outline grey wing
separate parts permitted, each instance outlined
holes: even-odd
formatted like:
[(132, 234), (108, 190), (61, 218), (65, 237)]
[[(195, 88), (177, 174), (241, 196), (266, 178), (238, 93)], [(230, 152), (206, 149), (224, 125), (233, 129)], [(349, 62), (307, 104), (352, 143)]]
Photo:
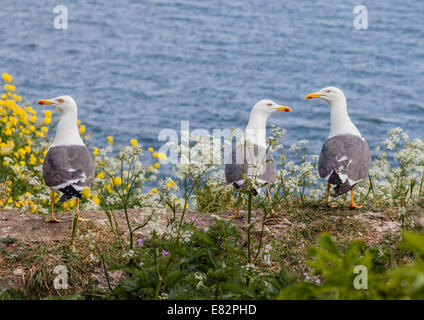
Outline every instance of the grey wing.
[(368, 143), (365, 139), (362, 140), (360, 145), (358, 145), (355, 151), (355, 161), (353, 161), (349, 167), (349, 171), (348, 175), (351, 180), (358, 181), (362, 180), (367, 178), (371, 163), (371, 155)]
[(232, 148), (231, 162), (225, 164), (225, 175), (227, 183), (234, 183), (243, 179), (243, 171), (247, 173), (247, 169), (246, 166), (242, 164), (243, 160), (237, 159), (237, 153), (238, 155), (237, 149), (241, 152), (241, 148), (236, 148)]
[(235, 183), (243, 180), (243, 174), (248, 172), (249, 168), (249, 164), (255, 164), (257, 178), (265, 183), (272, 183), (275, 181), (276, 173), (276, 164), (269, 150), (261, 146), (255, 145), (254, 148), (244, 147), (245, 152), (243, 153), (243, 147), (235, 147), (232, 151), (231, 163), (225, 164), (225, 174), (227, 183)]
[(321, 177), (334, 184), (342, 184), (349, 178), (349, 184), (352, 185), (367, 177), (370, 164), (370, 151), (366, 140), (354, 135), (340, 135), (328, 139), (323, 146), (319, 159), (318, 169)]
[(46, 155), (43, 166), (43, 175), (46, 185), (55, 189), (59, 189), (71, 185), (77, 190), (81, 190), (88, 186), (94, 173), (94, 166), (92, 158), (88, 150), (85, 146), (59, 146), (50, 148)]
[(266, 155), (265, 173), (260, 174), (257, 177), (267, 183), (272, 183), (275, 181), (276, 177), (276, 164), (273, 157), (269, 151), (269, 149)]

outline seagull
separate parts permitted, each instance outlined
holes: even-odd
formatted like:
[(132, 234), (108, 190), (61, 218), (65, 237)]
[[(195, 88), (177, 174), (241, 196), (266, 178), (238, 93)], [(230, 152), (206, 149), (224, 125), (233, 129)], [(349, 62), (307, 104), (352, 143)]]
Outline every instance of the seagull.
[(43, 163), (43, 173), (44, 181), (51, 191), (51, 214), (49, 222), (57, 223), (62, 222), (54, 217), (55, 190), (63, 193), (58, 203), (64, 202), (72, 198), (76, 198), (77, 208), (77, 217), (79, 221), (87, 221), (90, 219), (82, 219), (79, 215), (79, 202), (82, 197), (81, 191), (90, 186), (90, 179), (94, 174), (95, 169), (91, 155), (80, 136), (77, 124), (78, 111), (77, 104), (71, 96), (65, 95), (54, 98), (39, 100), (37, 104), (54, 106), (62, 115), (57, 127), (55, 139), (49, 147)]
[[(247, 176), (251, 178), (261, 185), (265, 186), (274, 182), (276, 177), (276, 164), (271, 154), (266, 141), (266, 125), (269, 116), (278, 111), (290, 112), (292, 110), (287, 106), (281, 106), (270, 100), (261, 100), (255, 104), (250, 113), (250, 118), (240, 144), (233, 147), (231, 157), (232, 158), (225, 161), (225, 175), (227, 183), (232, 183), (235, 188), (239, 190), (243, 185)], [(238, 204), (236, 214), (227, 218), (240, 218), (240, 201), (241, 193), (237, 190), (238, 196)], [(260, 190), (253, 189), (252, 194), (256, 197)], [(271, 200), (269, 189), (267, 187), (267, 198)]]
[(331, 118), (330, 122), (331, 126), (329, 136), (327, 140), (324, 144), (319, 158), (318, 169), (321, 178), (324, 178), (327, 182), (327, 186), (326, 205), (330, 207), (329, 200), (331, 185), (336, 185), (333, 190), (332, 196), (337, 197), (351, 190), (351, 199), (350, 208), (354, 209), (363, 207), (355, 205), (353, 190), (354, 186), (359, 182), (367, 178), (371, 162), (370, 150), (367, 142), (350, 119), (347, 110), (347, 105), (344, 93), (339, 89), (335, 87), (326, 87), (317, 92), (311, 93), (305, 96), (305, 99), (320, 98), (328, 102), (330, 109)]

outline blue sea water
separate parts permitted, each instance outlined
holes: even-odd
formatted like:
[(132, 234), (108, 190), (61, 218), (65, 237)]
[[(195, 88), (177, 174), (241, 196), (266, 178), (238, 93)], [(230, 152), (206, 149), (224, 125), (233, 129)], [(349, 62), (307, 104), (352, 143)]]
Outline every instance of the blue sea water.
[[(292, 107), (293, 113), (277, 113), (270, 118), (269, 122), (288, 129), (284, 144), (288, 145), (304, 138), (311, 140), (310, 151), (317, 154), (329, 133), (329, 108), (323, 100), (303, 101), (305, 94), (330, 85), (340, 87), (347, 95), (349, 112), (352, 119), (374, 150), (389, 128), (400, 126), (412, 136), (423, 138), (424, 102), (424, 0), (356, 1), (324, 0), (320, 1), (236, 0), (229, 1), (209, 0), (171, 0), (71, 1), (31, 0), (3, 1), (0, 5), (0, 72), (12, 73), (19, 93), (28, 101), (35, 103), (38, 99), (67, 94), (74, 96), (79, 106), (79, 117), (93, 135), (92, 145), (106, 146), (106, 136), (111, 135), (121, 144), (134, 137), (147, 146), (159, 147), (158, 134), (162, 128), (180, 129), (180, 120), (189, 120), (191, 129), (201, 128), (211, 130), (217, 128), (245, 127), (251, 107), (260, 99), (267, 98)], [(68, 10), (68, 30), (56, 30), (53, 26), (55, 5), (65, 5)], [(368, 30), (356, 30), (353, 26), (355, 15), (353, 10), (356, 5), (365, 5), (368, 10)]]

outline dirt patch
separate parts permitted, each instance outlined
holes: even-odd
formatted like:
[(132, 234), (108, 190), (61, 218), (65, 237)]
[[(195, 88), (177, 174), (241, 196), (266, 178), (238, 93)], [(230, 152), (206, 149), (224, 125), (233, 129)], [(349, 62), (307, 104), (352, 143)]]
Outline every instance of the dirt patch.
[(373, 236), (372, 242), (379, 242), (383, 239), (381, 237), (388, 233), (393, 234), (398, 234), (401, 230), (401, 222), (393, 220), (387, 216), (384, 212), (377, 212), (368, 211), (364, 212), (360, 212), (353, 217), (361, 221), (370, 227), (370, 232)]
[[(0, 212), (0, 238), (4, 238), (9, 237), (18, 239), (25, 242), (43, 242), (69, 240), (73, 216), (73, 212), (59, 212), (54, 215), (63, 223), (46, 223), (41, 215), (20, 212), (13, 210), (4, 210)], [(208, 227), (215, 223), (215, 219), (226, 219), (232, 212), (212, 214), (199, 214), (188, 210), (185, 215), (185, 221), (189, 222), (193, 221), (198, 227)], [(109, 224), (109, 220), (103, 211), (85, 211), (81, 213), (81, 217), (85, 219), (90, 219), (90, 222), (79, 222), (79, 225), (89, 224), (101, 228), (108, 228)], [(267, 229), (270, 233), (278, 232), (291, 225), (288, 220), (281, 216), (273, 218), (269, 218), (266, 223)], [(130, 209), (128, 213), (131, 223), (143, 223), (151, 213), (151, 210)], [(157, 224), (165, 226), (173, 220), (173, 214), (171, 210), (161, 210), (153, 213), (157, 218)], [(117, 221), (122, 232), (128, 233), (127, 222), (123, 211), (119, 210), (116, 213)], [(246, 228), (247, 220), (247, 211), (240, 210), (241, 218), (237, 219), (233, 219), (233, 224), (242, 230)], [(262, 211), (252, 211), (252, 221), (256, 224), (260, 224), (263, 217)], [(136, 233), (136, 235), (146, 235), (153, 230), (145, 228)]]

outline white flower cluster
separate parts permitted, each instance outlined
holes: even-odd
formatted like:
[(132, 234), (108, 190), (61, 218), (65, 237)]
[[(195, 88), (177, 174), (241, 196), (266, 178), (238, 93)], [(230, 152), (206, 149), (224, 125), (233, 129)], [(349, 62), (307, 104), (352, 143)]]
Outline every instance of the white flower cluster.
[(410, 141), (409, 136), (400, 128), (395, 128), (387, 131), (388, 137), (381, 143), (383, 148), (377, 148), (381, 152), (373, 162), (369, 173), (371, 178), (372, 186), (371, 192), (365, 186), (359, 190), (363, 194), (368, 194), (368, 197), (390, 204), (399, 202), (406, 203), (411, 203), (422, 194), (424, 174), (424, 141), (418, 138), (416, 138)]
[(322, 197), (323, 191), (323, 187), (322, 183), (318, 184), (319, 180), (318, 167), (318, 160), (319, 156), (315, 155), (308, 155), (307, 148), (308, 140), (303, 139), (290, 146), (290, 150), (293, 154), (293, 156), (296, 160), (296, 162), (292, 160), (285, 162), (286, 156), (284, 153), (280, 157), (282, 160), (282, 169), (278, 170), (275, 186), (277, 187), (281, 187), (283, 193), (286, 197), (303, 199), (307, 194), (309, 198), (316, 199)]

